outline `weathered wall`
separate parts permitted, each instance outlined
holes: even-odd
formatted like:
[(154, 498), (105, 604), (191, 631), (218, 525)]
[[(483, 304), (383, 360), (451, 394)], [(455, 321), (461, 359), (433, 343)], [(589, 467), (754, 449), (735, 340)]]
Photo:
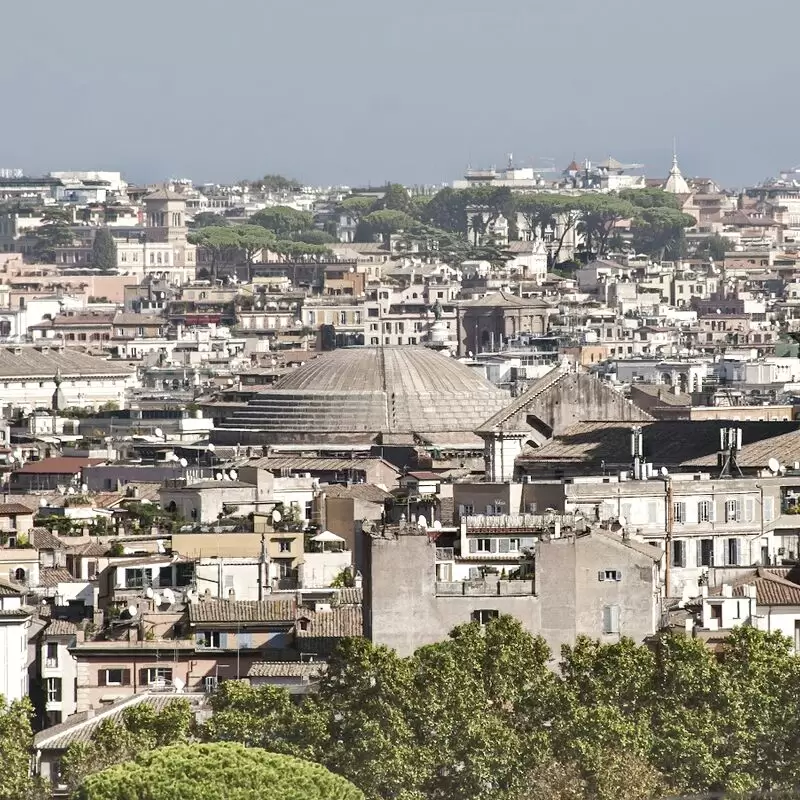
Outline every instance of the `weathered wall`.
[(537, 633), (540, 627), (538, 598), (532, 595), (520, 597), (479, 596), (463, 597), (435, 597), (435, 547), (426, 536), (409, 535), (391, 539), (372, 539), (369, 551), (371, 563), (365, 576), (364, 622), (365, 632), (376, 643), (394, 648), (400, 655), (408, 655), (421, 646), (443, 640), (455, 626), (470, 622), (473, 610), (494, 609), (500, 613), (514, 615), (531, 633)]
[(646, 421), (652, 419), (648, 414), (632, 404), (615, 390), (590, 374), (565, 374), (562, 379), (533, 400), (525, 407), (525, 413), (536, 416), (550, 427), (555, 435), (562, 433), (568, 427), (581, 421)]

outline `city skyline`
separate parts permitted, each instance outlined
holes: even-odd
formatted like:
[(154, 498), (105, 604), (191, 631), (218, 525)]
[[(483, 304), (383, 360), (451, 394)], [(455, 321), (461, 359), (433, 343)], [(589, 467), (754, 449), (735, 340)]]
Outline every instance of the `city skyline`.
[[(705, 174), (730, 187), (756, 182), (800, 161), (793, 138), (791, 109), (783, 109), (782, 86), (791, 83), (796, 68), (788, 49), (774, 48), (756, 70), (747, 67), (746, 49), (775, 35), (770, 0), (759, 17), (737, 17), (735, 3), (712, 0), (697, 8), (685, 0), (656, 8), (610, 0), (599, 7), (581, 0), (541, 7), (513, 0), (496, 9), (472, 0), (442, 0), (434, 6), (411, 0), (401, 10), (377, 7), (363, 0), (274, 8), (239, 1), (223, 18), (211, 2), (176, 0), (167, 6), (144, 0), (134, 17), (95, 0), (74, 7), (43, 0), (35, 10), (17, 4), (3, 11), (8, 29), (16, 32), (5, 43), (7, 85), (15, 87), (11, 118), (0, 139), (1, 165), (37, 174), (57, 169), (120, 169), (133, 182), (187, 176), (199, 181), (229, 182), (277, 171), (311, 184), (445, 183), (459, 177), (467, 166), (501, 166), (510, 151), (519, 163), (552, 160), (560, 171), (571, 159), (614, 157), (644, 163), (646, 175), (666, 176), (675, 136), (684, 174)], [(757, 115), (780, 107), (783, 125), (741, 124), (741, 113)], [(800, 8), (780, 6), (782, 29), (800, 21)]]

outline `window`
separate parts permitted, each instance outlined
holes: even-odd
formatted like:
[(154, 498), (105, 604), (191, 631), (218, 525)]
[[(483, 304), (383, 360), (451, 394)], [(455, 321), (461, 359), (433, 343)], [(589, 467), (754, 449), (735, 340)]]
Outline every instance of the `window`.
[(492, 545), (492, 539), (484, 538), (474, 540), (476, 545), (476, 552), (491, 552), (492, 550), (491, 543)]
[(739, 499), (728, 499), (725, 504), (725, 521), (728, 522), (741, 521), (742, 517), (742, 501)]
[(470, 504), (463, 504), (459, 506), (460, 517), (469, 516), (474, 514), (474, 506)]
[(763, 520), (765, 522), (769, 522), (773, 520), (774, 514), (774, 497), (765, 497), (763, 500), (763, 510), (762, 508)]
[(712, 503), (706, 499), (698, 503), (698, 522), (708, 522), (712, 521)]
[(100, 670), (98, 674), (98, 685), (103, 686), (127, 686), (130, 682), (130, 674), (129, 670), (120, 668), (111, 668)]
[(682, 540), (673, 540), (671, 543), (671, 565), (675, 567), (686, 567), (686, 542)]
[(280, 540), (279, 545), (279, 552), (291, 552), (291, 540)]
[(603, 607), (603, 634), (619, 634), (620, 630), (620, 620), (619, 605), (609, 605)]
[(142, 683), (148, 685), (164, 684), (172, 681), (173, 669), (166, 667), (153, 667), (141, 669), (141, 675)]
[(486, 625), (491, 620), (499, 617), (499, 611), (492, 609), (479, 609), (472, 612), (471, 616), (472, 622), (477, 622), (481, 625)]
[(125, 570), (125, 588), (142, 588), (144, 585), (144, 570), (140, 568), (130, 568)]
[(508, 540), (509, 544), (509, 552), (518, 552), (521, 547), (521, 540), (518, 538), (511, 538)]
[(48, 642), (46, 648), (46, 666), (51, 668), (58, 667), (58, 642)]
[(673, 521), (677, 523), (686, 523), (686, 502), (673, 502)]
[(714, 560), (714, 556), (713, 539), (708, 538), (706, 539), (702, 539), (697, 542), (698, 553), (697, 554), (697, 566), (713, 566)]
[[(62, 715), (60, 711), (46, 711), (46, 726), (51, 727), (58, 724), (62, 721)], [(56, 780), (53, 782), (60, 782), (60, 771), (58, 765), (55, 765), (55, 776)]]
[(313, 516), (313, 501), (306, 501), (304, 507), (304, 520), (311, 520)]
[(614, 581), (618, 582), (622, 580), (622, 573), (620, 570), (610, 569), (600, 570), (598, 573), (598, 581)]
[(726, 544), (727, 565), (738, 565), (741, 560), (741, 551), (740, 540), (737, 538), (728, 538)]
[(342, 311), (341, 313), (340, 311), (340, 324), (344, 326), (347, 322), (346, 316), (346, 312)]
[(218, 649), (226, 647), (227, 643), (227, 634), (214, 631), (209, 631), (205, 632), (198, 632), (196, 635), (196, 645), (199, 647)]
[(60, 702), (62, 698), (62, 683), (61, 678), (48, 678), (46, 684), (47, 698), (47, 702)]

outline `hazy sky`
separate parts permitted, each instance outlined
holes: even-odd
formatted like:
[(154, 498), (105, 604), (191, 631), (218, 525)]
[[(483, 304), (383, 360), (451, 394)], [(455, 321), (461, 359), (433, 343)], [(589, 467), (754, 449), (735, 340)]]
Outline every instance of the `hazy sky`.
[(4, 95), (0, 131), (0, 166), (23, 168), (32, 175), (55, 169), (121, 169), (132, 182), (177, 177), (223, 181), (278, 172), (312, 183), (446, 182), (459, 177), (467, 166), (502, 165), (510, 151), (518, 162), (552, 158), (561, 169), (572, 157), (644, 162), (648, 176), (666, 175), (675, 135), (684, 174), (710, 175), (730, 186), (755, 181), (800, 163), (800, 106), (795, 99), (800, 69), (791, 34), (800, 21), (798, 0), (417, 0), (139, 0), (129, 3), (118, 0), (3, 0), (0, 10), (0, 43)]

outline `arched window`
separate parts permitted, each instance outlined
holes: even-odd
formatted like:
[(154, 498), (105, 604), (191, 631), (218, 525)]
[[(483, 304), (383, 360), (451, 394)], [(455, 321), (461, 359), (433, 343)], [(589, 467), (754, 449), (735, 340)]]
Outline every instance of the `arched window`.
[(14, 571), (14, 578), (16, 581), (23, 582), (26, 580), (26, 573), (24, 569), (20, 567)]

